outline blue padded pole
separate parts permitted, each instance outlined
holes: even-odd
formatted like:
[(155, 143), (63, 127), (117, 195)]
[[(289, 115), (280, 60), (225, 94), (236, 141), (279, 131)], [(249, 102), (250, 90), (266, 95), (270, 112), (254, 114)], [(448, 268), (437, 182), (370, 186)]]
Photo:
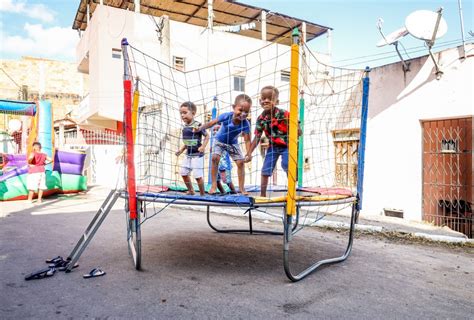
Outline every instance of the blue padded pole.
[(358, 201), (357, 204), (357, 210), (362, 210), (363, 182), (364, 175), (365, 153), (366, 137), (367, 125), (368, 111), (369, 89), (369, 76), (370, 68), (367, 66), (365, 70), (365, 76), (363, 79), (363, 86), (362, 105), (361, 116), (360, 133), (360, 137), (358, 155), (357, 190)]
[[(210, 150), (209, 163), (208, 180), (208, 184), (210, 187), (212, 180), (211, 174), (212, 158), (212, 150), (214, 142), (214, 133), (211, 127), (210, 145)], [(213, 107), (211, 113), (211, 120), (212, 120), (216, 119), (217, 115), (217, 96), (214, 96), (213, 101)]]

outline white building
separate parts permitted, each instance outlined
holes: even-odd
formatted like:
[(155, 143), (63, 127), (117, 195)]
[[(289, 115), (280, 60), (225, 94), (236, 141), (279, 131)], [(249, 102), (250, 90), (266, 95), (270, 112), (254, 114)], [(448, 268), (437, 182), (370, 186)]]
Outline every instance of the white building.
[[(213, 4), (213, 21), (208, 20), (208, 0), (182, 2), (178, 1), (161, 1), (135, 0), (134, 2), (105, 0), (98, 3), (81, 0), (73, 26), (82, 35), (76, 50), (78, 70), (89, 75), (89, 95), (75, 112), (80, 124), (115, 129), (123, 117), (123, 62), (121, 50), (121, 40), (126, 37), (130, 44), (142, 51), (177, 69), (192, 70), (235, 58), (258, 49), (272, 42), (281, 43), (282, 50), (288, 50), (291, 40), (292, 27), (300, 27), (304, 32), (304, 38), (308, 41), (327, 33), (330, 28), (277, 13), (269, 14), (267, 10), (235, 2), (217, 1)], [(241, 31), (237, 33), (218, 31), (222, 25), (242, 27)], [(233, 66), (231, 72), (237, 87), (240, 81), (239, 66)], [(329, 59), (320, 55), (323, 60)], [(213, 26), (213, 30), (209, 29), (209, 25)]]
[(434, 54), (443, 73), (440, 79), (436, 79), (434, 64), (428, 55), (410, 60), (410, 71), (404, 73), (401, 62), (374, 68), (370, 73), (369, 115), (367, 134), (363, 210), (363, 214), (379, 214), (385, 211), (403, 212), (404, 218), (411, 220), (423, 220), (447, 226), (473, 236), (472, 224), (473, 220), (472, 209), (463, 207), (463, 203), (473, 203), (473, 140), (474, 78), (474, 45), (469, 43), (466, 47), (466, 58), (462, 53), (462, 47), (447, 49)]

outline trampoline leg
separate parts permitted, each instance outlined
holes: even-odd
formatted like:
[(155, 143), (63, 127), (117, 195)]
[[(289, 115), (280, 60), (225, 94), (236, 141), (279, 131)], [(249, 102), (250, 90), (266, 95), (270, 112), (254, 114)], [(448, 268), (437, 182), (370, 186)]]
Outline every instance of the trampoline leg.
[[(239, 233), (260, 234), (279, 235), (283, 235), (283, 232), (279, 231), (263, 230), (258, 230), (253, 229), (253, 219), (251, 213), (252, 208), (248, 208), (245, 212), (244, 214), (248, 212), (249, 214), (249, 229), (220, 229), (213, 225), (211, 221), (210, 214), (210, 206), (207, 206), (207, 214), (206, 212), (207, 220), (208, 224), (211, 229), (219, 233)], [(295, 226), (293, 230), (297, 227)]]
[(283, 249), (284, 257), (284, 269), (287, 276), (291, 281), (296, 282), (304, 278), (321, 267), (322, 266), (341, 262), (347, 259), (351, 252), (354, 234), (354, 230), (357, 216), (358, 216), (357, 203), (355, 202), (352, 206), (351, 221), (348, 242), (346, 249), (343, 255), (333, 258), (325, 259), (318, 261), (300, 273), (295, 275), (291, 272), (290, 265), (290, 243), (292, 235), (292, 216), (287, 216), (284, 222), (284, 235), (283, 239), (284, 243)]
[(67, 258), (70, 262), (69, 262), (65, 272), (70, 272), (92, 239), (112, 208), (119, 196), (119, 193), (115, 190), (111, 190), (105, 201), (103, 203), (90, 223), (74, 248)]
[(128, 228), (128, 236), (127, 234), (128, 241), (128, 245), (129, 251), (132, 257), (136, 270), (141, 270), (141, 226), (140, 221), (142, 206), (142, 202), (137, 200), (137, 218), (135, 219), (128, 220), (129, 225)]

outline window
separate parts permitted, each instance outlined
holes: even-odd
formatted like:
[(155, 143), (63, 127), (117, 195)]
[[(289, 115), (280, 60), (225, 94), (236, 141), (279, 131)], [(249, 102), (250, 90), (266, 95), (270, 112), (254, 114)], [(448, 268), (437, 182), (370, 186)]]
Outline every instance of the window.
[(234, 76), (234, 91), (245, 91), (245, 77), (243, 76)]
[(121, 49), (113, 48), (112, 49), (112, 58), (119, 59), (121, 59)]
[(174, 67), (176, 70), (183, 71), (184, 73), (185, 69), (185, 59), (184, 57), (180, 57), (174, 56), (173, 59)]
[(442, 139), (441, 142), (441, 152), (444, 153), (453, 153), (457, 152), (458, 148), (458, 141), (454, 139)]
[(335, 152), (335, 185), (342, 187), (356, 187), (357, 179), (358, 156), (359, 134), (359, 129), (349, 129), (345, 130), (339, 130), (333, 131), (333, 137)]
[(281, 81), (288, 82), (290, 81), (290, 71), (282, 70), (281, 71)]

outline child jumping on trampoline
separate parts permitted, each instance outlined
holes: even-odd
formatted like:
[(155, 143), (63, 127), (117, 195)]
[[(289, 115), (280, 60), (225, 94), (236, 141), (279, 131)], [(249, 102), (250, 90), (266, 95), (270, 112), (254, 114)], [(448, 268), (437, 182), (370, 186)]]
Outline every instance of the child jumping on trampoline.
[(247, 119), (252, 103), (251, 98), (245, 94), (240, 94), (235, 99), (233, 106), (233, 111), (222, 114), (215, 119), (201, 126), (198, 130), (204, 130), (218, 124), (222, 125), (216, 135), (216, 141), (213, 147), (211, 172), (212, 184), (208, 193), (212, 194), (216, 193), (217, 185), (217, 173), (220, 160), (224, 152), (228, 152), (229, 156), (236, 162), (238, 173), (239, 192), (247, 196), (244, 185), (245, 177), (245, 172), (244, 161), (245, 159), (238, 143), (237, 137), (242, 133), (245, 142), (247, 154), (250, 152), (250, 125)]
[[(231, 175), (232, 165), (230, 161), (230, 158), (227, 152), (224, 152), (221, 156), (218, 167), (217, 183), (217, 187), (221, 194), (225, 194), (226, 192), (224, 188), (222, 182), (228, 186), (230, 194), (235, 194), (237, 193), (233, 184)], [(218, 132), (220, 128), (220, 125), (215, 125), (213, 128), (214, 133)]]
[[(261, 89), (259, 101), (263, 111), (256, 120), (256, 125), (254, 134), (254, 138), (251, 144), (250, 150), (247, 154), (246, 161), (250, 161), (252, 153), (260, 141), (263, 131), (269, 140), (269, 147), (266, 153), (261, 174), (261, 196), (266, 198), (266, 194), (269, 178), (273, 173), (274, 169), (279, 158), (281, 155), (282, 161), (281, 166), (286, 173), (288, 173), (288, 130), (289, 112), (276, 107), (279, 103), (279, 90), (273, 86), (266, 86)], [(298, 135), (302, 135), (300, 129), (298, 129)]]
[[(182, 134), (183, 146), (176, 152), (176, 156), (181, 155), (186, 149), (186, 157), (182, 160), (180, 173), (187, 188), (188, 189), (187, 194), (191, 195), (195, 194), (193, 185), (190, 178), (191, 171), (193, 174), (199, 188), (200, 195), (203, 196), (205, 193), (203, 175), (204, 177), (204, 152), (209, 140), (209, 136), (206, 130), (195, 131), (201, 124), (194, 119), (197, 110), (196, 105), (192, 102), (188, 101), (181, 104), (180, 109), (180, 115), (183, 122)], [(204, 141), (202, 141), (202, 137), (204, 137)]]

